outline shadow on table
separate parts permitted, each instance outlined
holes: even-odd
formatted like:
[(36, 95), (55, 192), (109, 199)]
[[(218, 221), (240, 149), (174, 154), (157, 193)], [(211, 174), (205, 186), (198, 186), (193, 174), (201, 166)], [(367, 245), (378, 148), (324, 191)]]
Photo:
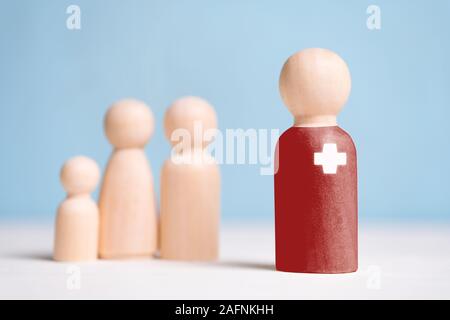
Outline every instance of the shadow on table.
[(53, 257), (51, 253), (45, 252), (41, 252), (35, 253), (18, 253), (6, 254), (5, 257), (13, 259), (28, 260), (32, 260), (49, 261), (53, 261)]
[(265, 270), (274, 271), (276, 266), (272, 263), (251, 262), (245, 261), (221, 261), (214, 264), (217, 265), (215, 266), (222, 267), (236, 268), (253, 269)]
[[(209, 264), (216, 267), (223, 267), (241, 269), (252, 269), (274, 271), (276, 266), (272, 263), (255, 262), (247, 261), (220, 261)], [(14, 259), (27, 260), (50, 261), (54, 261), (51, 253), (45, 252), (32, 252), (30, 253), (25, 252), (21, 253), (13, 253), (4, 255), (4, 257)]]

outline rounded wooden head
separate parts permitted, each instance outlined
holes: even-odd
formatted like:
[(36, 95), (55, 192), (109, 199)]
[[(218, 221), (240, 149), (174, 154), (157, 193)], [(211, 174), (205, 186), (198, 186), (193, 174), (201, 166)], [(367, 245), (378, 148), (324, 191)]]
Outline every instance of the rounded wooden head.
[(190, 135), (191, 144), (201, 145), (204, 147), (212, 140), (205, 140), (204, 134), (206, 130), (217, 129), (217, 117), (214, 108), (205, 100), (201, 98), (189, 96), (178, 99), (166, 110), (164, 118), (165, 137), (174, 145), (177, 141), (172, 140), (172, 135), (176, 129), (185, 129)]
[(106, 135), (111, 144), (117, 148), (143, 148), (150, 138), (154, 130), (154, 118), (152, 112), (146, 104), (140, 101), (132, 99), (127, 99), (116, 102), (112, 105), (107, 112), (105, 117), (104, 126)]
[(85, 156), (78, 156), (68, 160), (63, 166), (61, 170), (60, 177), (61, 182), (64, 188), (69, 195), (87, 194), (95, 190), (100, 178), (100, 169), (95, 161)]
[(281, 71), (279, 82), (280, 93), (284, 102), (295, 118), (297, 123), (314, 124), (314, 122), (326, 121), (335, 121), (337, 115), (345, 104), (348, 99), (351, 88), (351, 78), (349, 70), (344, 60), (335, 53), (327, 49), (311, 48), (296, 53), (288, 58)]

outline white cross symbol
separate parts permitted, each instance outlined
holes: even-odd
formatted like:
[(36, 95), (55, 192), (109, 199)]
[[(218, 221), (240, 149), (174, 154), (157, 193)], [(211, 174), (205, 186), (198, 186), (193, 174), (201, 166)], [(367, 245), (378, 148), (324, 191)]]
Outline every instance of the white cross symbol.
[(347, 153), (338, 153), (337, 149), (337, 145), (333, 143), (325, 143), (323, 146), (323, 152), (314, 152), (314, 165), (322, 165), (323, 173), (326, 174), (336, 174), (338, 165), (346, 165), (347, 161)]

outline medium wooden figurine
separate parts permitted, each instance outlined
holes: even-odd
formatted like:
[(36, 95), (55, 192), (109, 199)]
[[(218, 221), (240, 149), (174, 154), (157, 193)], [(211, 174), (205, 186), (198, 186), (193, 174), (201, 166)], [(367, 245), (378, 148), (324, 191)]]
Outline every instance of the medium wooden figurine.
[(154, 127), (154, 119), (149, 107), (140, 101), (130, 99), (117, 102), (108, 110), (105, 119), (105, 134), (114, 148), (105, 171), (99, 199), (100, 219), (100, 238), (99, 253), (101, 258), (127, 258), (145, 256), (151, 257), (157, 250), (157, 219), (155, 197), (151, 169), (145, 153), (143, 149), (153, 133)]

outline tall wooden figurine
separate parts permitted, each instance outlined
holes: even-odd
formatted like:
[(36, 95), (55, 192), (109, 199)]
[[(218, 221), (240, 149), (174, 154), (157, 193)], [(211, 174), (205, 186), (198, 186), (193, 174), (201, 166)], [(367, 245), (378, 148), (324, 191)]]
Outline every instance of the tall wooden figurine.
[(166, 136), (174, 146), (171, 158), (165, 161), (161, 174), (161, 201), (160, 205), (161, 221), (161, 246), (160, 250), (161, 258), (177, 260), (188, 260), (209, 261), (217, 259), (218, 253), (220, 206), (220, 177), (219, 170), (214, 158), (206, 150), (207, 145), (213, 140), (217, 125), (217, 120), (215, 112), (208, 102), (198, 97), (185, 97), (174, 102), (166, 112), (164, 122)]
[(100, 236), (99, 253), (101, 258), (126, 258), (153, 255), (157, 249), (157, 219), (155, 197), (153, 185), (153, 176), (144, 149), (154, 130), (154, 120), (153, 115), (149, 108), (143, 102), (129, 99), (116, 102), (108, 111), (105, 118), (105, 131), (107, 137), (114, 148), (107, 167), (105, 171), (99, 199), (100, 219)]
[(355, 146), (351, 138), (344, 130), (337, 126), (336, 117), (348, 99), (351, 88), (351, 77), (346, 63), (332, 51), (314, 48), (301, 51), (291, 56), (284, 65), (280, 77), (280, 91), (284, 102), (294, 117), (294, 125), (283, 133), (278, 142), (274, 180), (275, 186), (276, 269), (281, 271), (309, 273), (344, 273), (357, 271), (358, 265), (357, 224), (357, 167)]

